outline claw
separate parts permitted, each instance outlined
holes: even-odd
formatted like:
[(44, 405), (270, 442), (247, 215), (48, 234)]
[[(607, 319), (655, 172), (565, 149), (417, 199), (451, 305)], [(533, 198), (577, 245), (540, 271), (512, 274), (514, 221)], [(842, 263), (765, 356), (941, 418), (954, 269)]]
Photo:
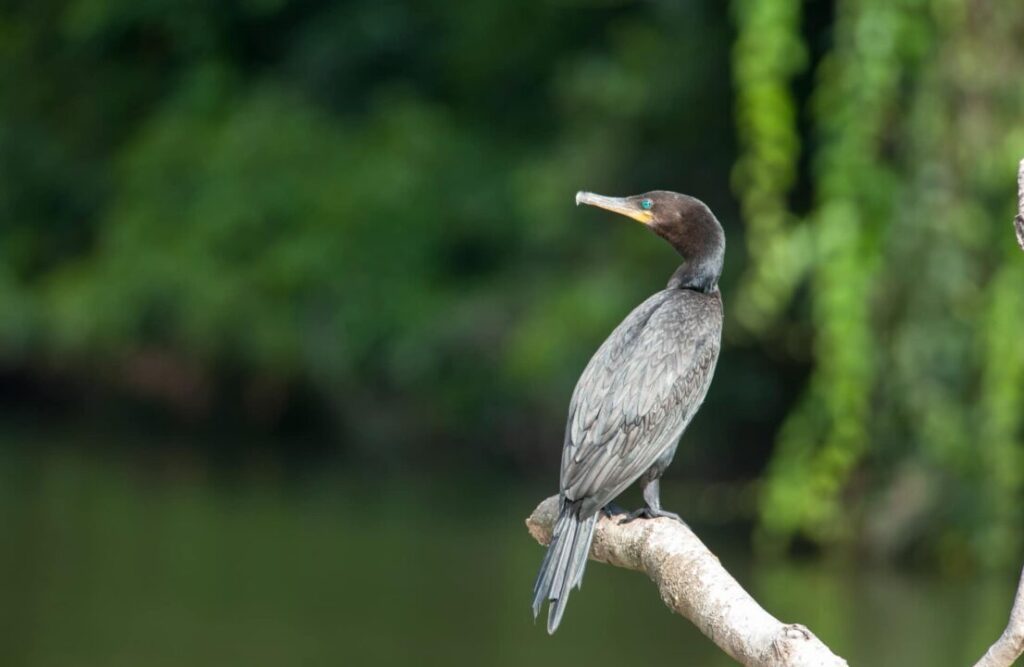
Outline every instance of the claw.
[(686, 526), (687, 525), (678, 514), (664, 510), (658, 509), (653, 509), (649, 507), (643, 507), (627, 514), (625, 518), (618, 520), (620, 525), (629, 523), (639, 518), (649, 519), (662, 518), (667, 518), (675, 520)]

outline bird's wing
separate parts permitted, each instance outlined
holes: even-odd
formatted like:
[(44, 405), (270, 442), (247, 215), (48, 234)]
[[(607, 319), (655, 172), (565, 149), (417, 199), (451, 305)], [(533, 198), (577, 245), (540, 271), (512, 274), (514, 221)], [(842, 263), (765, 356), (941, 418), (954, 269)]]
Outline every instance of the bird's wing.
[(601, 507), (620, 493), (673, 446), (703, 400), (711, 380), (720, 345), (720, 309), (682, 308), (675, 300), (691, 297), (667, 291), (652, 296), (627, 317), (595, 354), (579, 380), (570, 405), (562, 463), (561, 490), (570, 499), (592, 498), (592, 506)]

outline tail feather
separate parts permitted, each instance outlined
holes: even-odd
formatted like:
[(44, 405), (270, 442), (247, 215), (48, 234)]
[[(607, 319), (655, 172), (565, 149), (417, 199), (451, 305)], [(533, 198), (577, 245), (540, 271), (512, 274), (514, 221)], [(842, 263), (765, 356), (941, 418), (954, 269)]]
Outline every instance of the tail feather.
[(554, 551), (550, 546), (545, 553), (537, 579), (536, 579), (533, 591), (533, 599), (532, 608), (534, 620), (538, 617), (544, 600), (546, 599), (554, 569), (551, 565)]
[(545, 600), (550, 601), (547, 626), (548, 633), (554, 633), (560, 623), (572, 587), (580, 588), (597, 520), (597, 514), (580, 520), (575, 507), (565, 502), (553, 531), (553, 535), (535, 584), (532, 608), (535, 620)]

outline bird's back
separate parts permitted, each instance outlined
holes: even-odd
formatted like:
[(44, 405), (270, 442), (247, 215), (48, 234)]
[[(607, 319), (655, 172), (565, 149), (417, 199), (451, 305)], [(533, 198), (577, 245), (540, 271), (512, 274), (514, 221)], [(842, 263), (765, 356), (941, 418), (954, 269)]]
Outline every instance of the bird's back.
[(649, 297), (624, 319), (595, 353), (580, 378), (571, 400), (562, 459), (561, 490), (568, 500), (582, 501), (581, 515), (589, 515), (612, 500), (674, 446), (704, 398), (711, 381), (720, 346), (722, 307), (719, 291), (707, 293), (686, 289), (666, 289)]

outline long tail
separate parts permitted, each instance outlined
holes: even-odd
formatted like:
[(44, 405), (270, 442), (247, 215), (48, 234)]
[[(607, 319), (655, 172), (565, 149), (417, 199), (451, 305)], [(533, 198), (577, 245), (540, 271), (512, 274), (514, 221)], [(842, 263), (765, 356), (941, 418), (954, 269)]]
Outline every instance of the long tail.
[(553, 535), (534, 586), (533, 615), (536, 620), (545, 599), (550, 601), (547, 626), (549, 634), (554, 633), (560, 623), (572, 586), (580, 587), (598, 516), (596, 514), (584, 519), (577, 517), (578, 505), (563, 500), (562, 509), (553, 531)]

